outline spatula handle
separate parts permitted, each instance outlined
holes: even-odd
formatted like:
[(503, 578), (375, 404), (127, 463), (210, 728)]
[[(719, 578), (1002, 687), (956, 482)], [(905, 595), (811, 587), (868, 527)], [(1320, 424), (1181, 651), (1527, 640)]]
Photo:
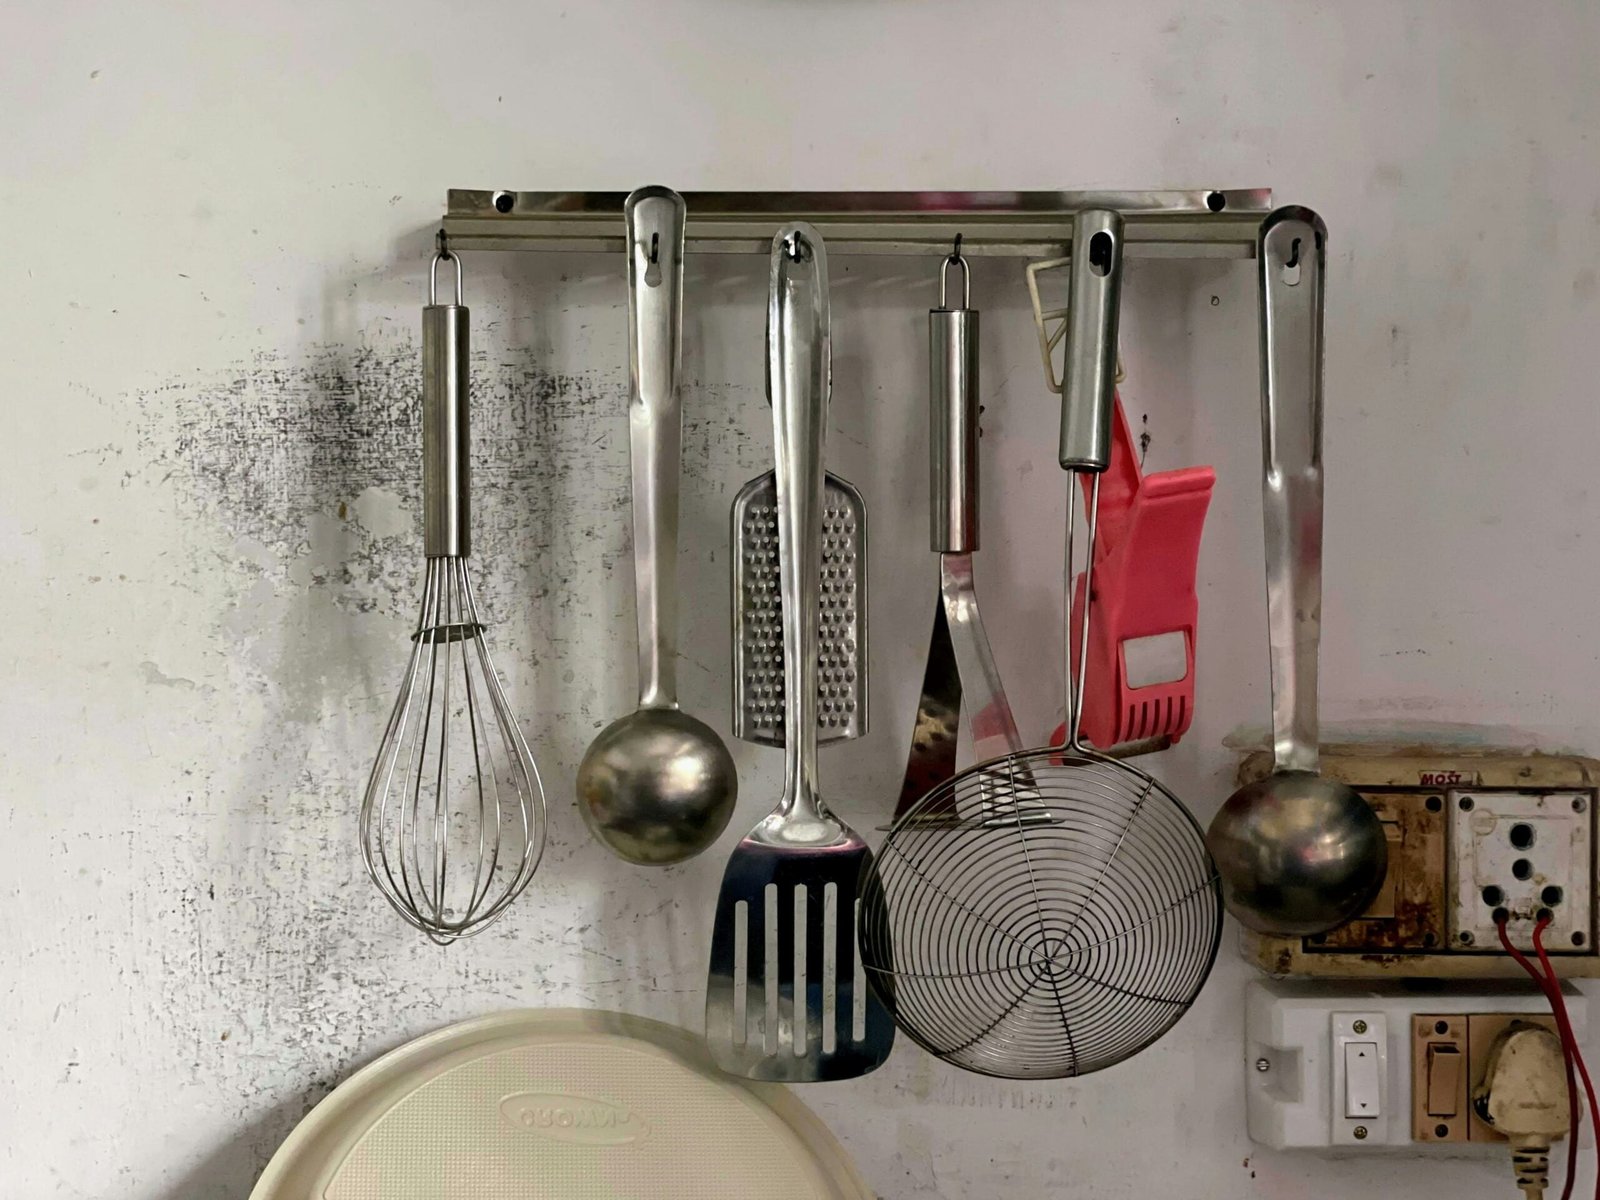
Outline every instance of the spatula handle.
[(779, 811), (782, 816), (816, 820), (820, 814), (816, 783), (817, 709), (817, 633), (824, 477), (823, 444), (831, 382), (831, 356), (826, 259), (822, 239), (810, 225), (798, 222), (781, 228), (773, 240), (767, 335), (768, 392), (773, 414), (779, 551), (779, 580), (784, 647), (786, 789)]
[[(941, 304), (929, 312), (930, 368), (931, 549), (941, 553), (972, 553), (978, 549), (978, 426), (979, 362), (978, 353), (979, 313), (969, 306), (969, 265), (955, 253), (945, 261), (941, 273)], [(943, 282), (952, 266), (960, 266), (963, 281), (962, 296), (952, 303)]]

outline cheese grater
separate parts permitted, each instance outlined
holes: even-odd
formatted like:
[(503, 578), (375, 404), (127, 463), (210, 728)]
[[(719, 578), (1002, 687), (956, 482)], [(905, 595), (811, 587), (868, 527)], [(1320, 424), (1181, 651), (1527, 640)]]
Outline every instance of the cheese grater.
[[(733, 732), (741, 739), (768, 746), (784, 746), (784, 690), (782, 616), (779, 585), (776, 472), (770, 471), (741, 487), (732, 509), (733, 571)], [(866, 590), (867, 511), (856, 487), (830, 473), (825, 477), (818, 631), (818, 742), (823, 743), (858, 738), (868, 730)]]

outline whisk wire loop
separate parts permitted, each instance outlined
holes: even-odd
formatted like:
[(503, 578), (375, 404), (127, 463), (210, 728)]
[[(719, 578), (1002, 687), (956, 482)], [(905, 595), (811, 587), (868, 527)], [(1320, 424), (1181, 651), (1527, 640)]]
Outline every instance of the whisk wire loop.
[(482, 931), (500, 917), (532, 879), (544, 847), (545, 803), (540, 777), (501, 686), (485, 640), (466, 560), (458, 555), (428, 557), (422, 605), (410, 658), (362, 804), (361, 837), (364, 864), (382, 894), (407, 922), (441, 944)]

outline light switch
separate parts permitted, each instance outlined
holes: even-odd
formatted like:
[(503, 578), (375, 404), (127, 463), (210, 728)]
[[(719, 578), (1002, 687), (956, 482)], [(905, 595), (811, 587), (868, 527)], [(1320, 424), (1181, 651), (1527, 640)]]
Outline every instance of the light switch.
[(1350, 1119), (1371, 1118), (1381, 1115), (1380, 1100), (1380, 1075), (1377, 1043), (1368, 1041), (1351, 1041), (1344, 1043), (1345, 1063), (1345, 1116)]
[(1427, 1089), (1426, 1098), (1428, 1116), (1453, 1117), (1459, 1113), (1462, 1085), (1463, 1055), (1455, 1045), (1436, 1043), (1428, 1046), (1426, 1056)]

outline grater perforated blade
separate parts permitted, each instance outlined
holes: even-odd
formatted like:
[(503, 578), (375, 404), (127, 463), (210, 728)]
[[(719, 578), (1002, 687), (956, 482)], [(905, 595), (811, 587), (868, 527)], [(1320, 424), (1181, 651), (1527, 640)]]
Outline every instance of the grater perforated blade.
[[(784, 745), (784, 702), (783, 643), (779, 594), (776, 475), (770, 471), (741, 487), (732, 507), (733, 575), (734, 734), (745, 741), (772, 746)], [(866, 588), (867, 522), (863, 498), (854, 486), (829, 472), (825, 479), (818, 629), (818, 742), (825, 743), (861, 737), (868, 727)]]

